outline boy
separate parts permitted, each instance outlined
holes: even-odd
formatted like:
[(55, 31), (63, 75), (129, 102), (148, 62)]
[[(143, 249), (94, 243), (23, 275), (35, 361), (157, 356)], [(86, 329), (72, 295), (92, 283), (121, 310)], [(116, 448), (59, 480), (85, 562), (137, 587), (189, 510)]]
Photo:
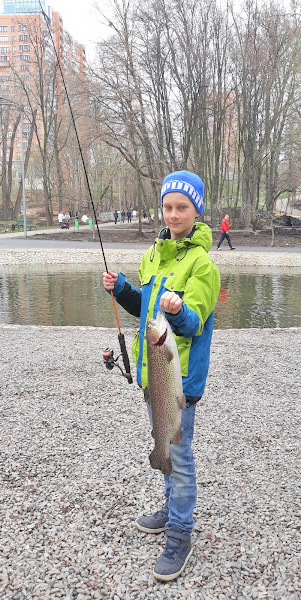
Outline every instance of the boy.
[(220, 247), (225, 238), (227, 239), (230, 250), (234, 250), (236, 248), (232, 246), (230, 235), (228, 234), (230, 226), (229, 221), (229, 215), (226, 214), (224, 218), (221, 223), (221, 237), (218, 243), (217, 250), (220, 250)]
[[(202, 214), (203, 206), (204, 185), (200, 177), (187, 171), (180, 171), (169, 174), (164, 180), (161, 192), (161, 205), (166, 226), (144, 256), (139, 271), (141, 290), (134, 288), (121, 273), (108, 272), (103, 274), (104, 286), (108, 291), (112, 290), (117, 301), (130, 313), (140, 318), (140, 330), (133, 342), (133, 356), (137, 366), (137, 380), (147, 396), (147, 363), (145, 333), (146, 322), (149, 317), (155, 317), (158, 310), (162, 310), (173, 330), (178, 349), (182, 371), (183, 391), (186, 397), (186, 407), (182, 412), (181, 428), (183, 435), (182, 444), (169, 446), (173, 472), (169, 477), (165, 476), (165, 506), (153, 515), (140, 517), (135, 524), (139, 530), (148, 533), (166, 532), (166, 546), (155, 566), (153, 574), (156, 579), (163, 581), (173, 580), (182, 573), (191, 554), (191, 532), (194, 526), (193, 513), (196, 501), (196, 476), (191, 445), (193, 434), (196, 404), (203, 394), (208, 370), (210, 348), (213, 326), (213, 311), (219, 294), (220, 280), (218, 270), (208, 254), (212, 241), (212, 235), (208, 226), (202, 223), (195, 223), (195, 218)], [(150, 405), (148, 409), (151, 418)]]

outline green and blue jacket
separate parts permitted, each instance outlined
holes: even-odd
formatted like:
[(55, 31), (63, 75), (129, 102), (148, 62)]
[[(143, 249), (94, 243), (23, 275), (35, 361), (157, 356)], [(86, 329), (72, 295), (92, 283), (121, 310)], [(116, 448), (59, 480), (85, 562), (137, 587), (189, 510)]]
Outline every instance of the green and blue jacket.
[(169, 230), (165, 229), (143, 257), (139, 271), (141, 289), (137, 289), (127, 281), (124, 274), (120, 273), (113, 291), (116, 301), (130, 313), (140, 318), (140, 328), (133, 342), (132, 352), (137, 369), (137, 382), (144, 389), (147, 385), (147, 356), (145, 332), (148, 317), (155, 318), (159, 308), (161, 295), (166, 291), (175, 291), (183, 300), (181, 310), (175, 315), (164, 313), (172, 328), (179, 352), (183, 383), (183, 392), (188, 400), (197, 401), (203, 394), (209, 365), (211, 340), (213, 328), (213, 311), (218, 298), (220, 286), (220, 277), (216, 265), (208, 255), (212, 242), (211, 230), (206, 224), (196, 223), (190, 235), (178, 240), (169, 239)]

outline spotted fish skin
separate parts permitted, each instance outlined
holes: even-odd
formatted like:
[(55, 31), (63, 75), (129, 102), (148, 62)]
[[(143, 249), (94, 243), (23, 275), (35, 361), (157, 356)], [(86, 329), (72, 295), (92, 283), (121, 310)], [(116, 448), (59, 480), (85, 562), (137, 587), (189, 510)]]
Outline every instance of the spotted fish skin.
[(152, 434), (156, 444), (149, 457), (152, 468), (157, 469), (169, 476), (172, 470), (172, 465), (170, 457), (170, 443), (177, 444), (182, 443), (181, 418), (182, 410), (185, 406), (186, 400), (183, 394), (181, 368), (177, 346), (170, 325), (160, 310), (155, 319), (148, 319), (146, 329), (147, 353), (148, 385), (149, 400), (151, 408), (153, 427)]

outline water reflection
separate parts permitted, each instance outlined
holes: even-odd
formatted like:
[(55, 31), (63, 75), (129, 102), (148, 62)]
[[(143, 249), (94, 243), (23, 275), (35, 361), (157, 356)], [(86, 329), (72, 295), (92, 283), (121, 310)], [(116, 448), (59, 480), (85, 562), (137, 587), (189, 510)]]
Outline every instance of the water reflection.
[[(82, 266), (68, 267), (22, 268), (8, 268), (2, 267), (0, 275), (0, 323), (60, 326), (73, 325), (117, 327), (112, 308), (110, 297), (104, 290), (102, 285), (101, 268), (94, 266), (87, 270)], [(267, 270), (237, 269), (221, 270), (221, 289), (218, 304), (215, 311), (215, 324), (217, 328), (285, 327), (300, 326), (301, 320), (301, 271), (282, 269)], [(123, 327), (138, 327), (138, 320), (118, 306), (119, 315)], [(137, 271), (126, 273), (133, 284), (138, 285)]]

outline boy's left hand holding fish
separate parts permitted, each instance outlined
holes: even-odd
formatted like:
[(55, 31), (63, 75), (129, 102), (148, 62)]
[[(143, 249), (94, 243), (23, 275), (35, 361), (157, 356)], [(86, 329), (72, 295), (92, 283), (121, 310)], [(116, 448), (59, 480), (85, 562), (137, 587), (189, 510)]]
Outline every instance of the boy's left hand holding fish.
[(172, 314), (176, 314), (181, 310), (182, 304), (182, 299), (179, 295), (174, 292), (168, 291), (167, 291), (162, 294), (160, 301), (160, 308), (167, 313)]

